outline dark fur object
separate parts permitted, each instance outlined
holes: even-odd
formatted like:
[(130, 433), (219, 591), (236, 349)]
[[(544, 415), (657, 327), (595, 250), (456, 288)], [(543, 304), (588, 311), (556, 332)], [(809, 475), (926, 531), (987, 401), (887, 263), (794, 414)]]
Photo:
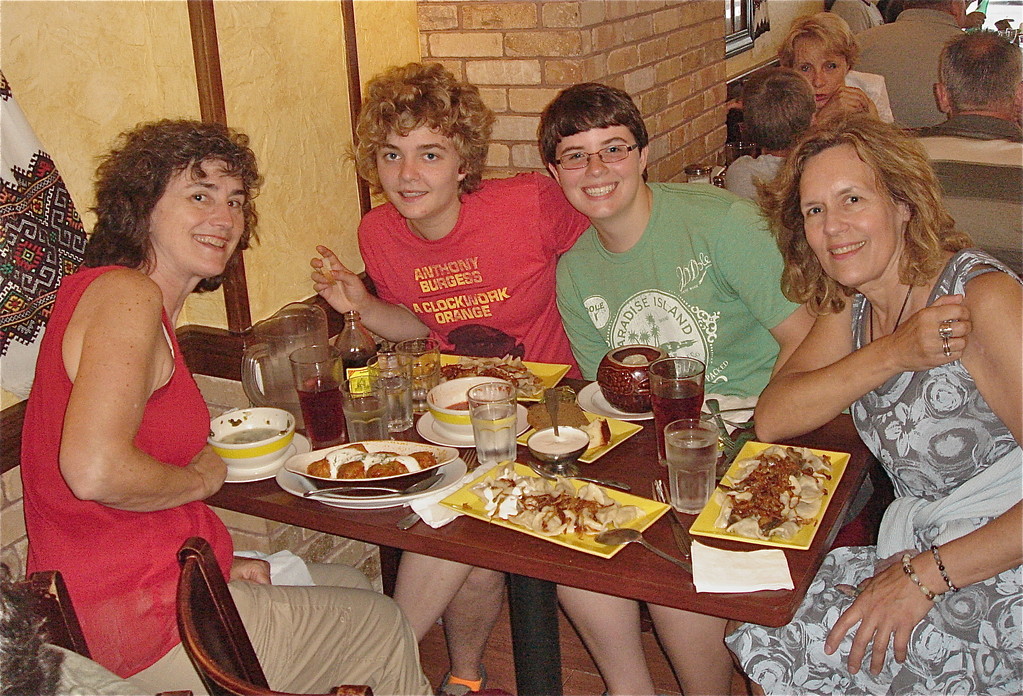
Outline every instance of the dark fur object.
[(16, 588), (10, 577), (10, 571), (6, 565), (0, 565), (0, 692), (5, 696), (26, 696), (31, 695), (48, 696), (56, 694), (63, 656), (57, 652), (44, 645), (40, 632), (41, 620), (33, 614), (31, 597)]

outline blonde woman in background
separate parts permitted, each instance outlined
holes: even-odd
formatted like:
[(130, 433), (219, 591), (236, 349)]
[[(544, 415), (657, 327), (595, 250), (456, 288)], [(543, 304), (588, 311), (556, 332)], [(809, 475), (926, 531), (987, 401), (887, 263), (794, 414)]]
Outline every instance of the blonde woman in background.
[(796, 19), (779, 49), (778, 56), (781, 66), (793, 68), (803, 76), (813, 88), (817, 110), (816, 123), (854, 113), (866, 113), (889, 124), (894, 120), (889, 102), (885, 81), (882, 76), (852, 70), (859, 55), (859, 47), (845, 20), (830, 12), (821, 12)]

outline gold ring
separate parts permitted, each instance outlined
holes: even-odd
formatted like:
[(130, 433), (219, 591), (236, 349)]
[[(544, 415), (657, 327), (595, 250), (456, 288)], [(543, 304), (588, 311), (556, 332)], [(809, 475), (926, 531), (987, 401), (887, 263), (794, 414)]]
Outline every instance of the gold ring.
[(942, 346), (943, 354), (947, 357), (951, 357), (952, 353), (949, 343), (948, 337), (942, 335)]
[(947, 339), (952, 337), (953, 331), (951, 320), (948, 320), (941, 322), (938, 331), (939, 336), (943, 339)]

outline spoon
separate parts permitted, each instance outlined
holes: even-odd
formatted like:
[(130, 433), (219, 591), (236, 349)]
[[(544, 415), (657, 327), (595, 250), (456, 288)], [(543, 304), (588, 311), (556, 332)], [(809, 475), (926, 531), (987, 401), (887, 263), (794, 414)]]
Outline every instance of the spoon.
[(547, 411), (550, 417), (555, 438), (559, 436), (559, 427), (557, 419), (560, 397), (560, 393), (551, 389), (545, 391), (544, 399)]
[[(384, 486), (367, 485), (363, 486), (354, 486), (350, 485), (310, 490), (303, 493), (303, 497), (315, 497), (321, 495), (330, 496), (334, 495), (368, 497), (387, 497), (412, 494), (427, 490), (444, 475), (440, 471), (403, 489)], [(368, 491), (380, 491), (371, 493)]]
[[(562, 475), (560, 477), (580, 480), (627, 492), (631, 490), (631, 486), (623, 482), (612, 480), (602, 479), (576, 475)], [(560, 475), (556, 475), (540, 465), (528, 462), (529, 467), (543, 478), (550, 480), (557, 480)]]
[(667, 554), (650, 544), (639, 531), (631, 528), (617, 528), (603, 531), (595, 537), (595, 542), (611, 546), (617, 546), (637, 542), (660, 557), (677, 565), (692, 574), (692, 565), (684, 561)]

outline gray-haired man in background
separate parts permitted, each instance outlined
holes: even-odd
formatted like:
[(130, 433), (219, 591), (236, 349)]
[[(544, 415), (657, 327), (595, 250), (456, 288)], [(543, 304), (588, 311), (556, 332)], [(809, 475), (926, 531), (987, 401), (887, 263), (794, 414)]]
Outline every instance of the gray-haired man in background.
[(976, 244), (1023, 274), (1023, 130), (1019, 121), (1023, 107), (1023, 64), (1020, 49), (993, 32), (967, 33), (947, 44), (940, 55), (939, 80), (935, 87), (939, 107), (949, 118), (943, 123), (917, 131), (943, 186), (946, 203), (959, 228), (971, 234)]

